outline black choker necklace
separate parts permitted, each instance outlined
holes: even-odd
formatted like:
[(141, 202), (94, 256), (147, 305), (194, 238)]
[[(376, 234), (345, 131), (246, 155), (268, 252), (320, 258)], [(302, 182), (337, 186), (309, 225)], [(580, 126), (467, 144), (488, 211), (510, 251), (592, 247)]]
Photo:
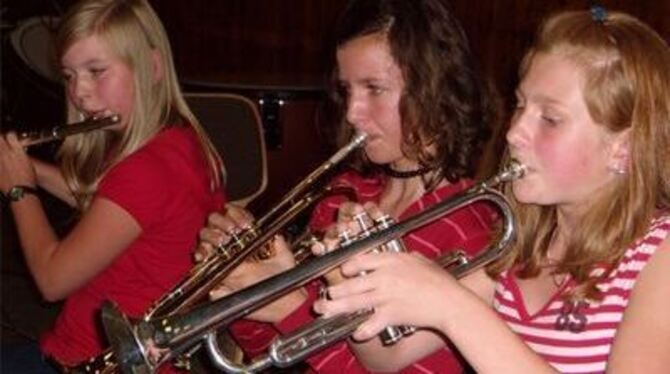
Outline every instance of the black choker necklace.
[(392, 169), (390, 165), (387, 164), (382, 166), (382, 170), (384, 174), (390, 177), (402, 179), (406, 179), (414, 177), (423, 175), (433, 170), (433, 168), (429, 167), (425, 167), (414, 170), (406, 171), (399, 171)]

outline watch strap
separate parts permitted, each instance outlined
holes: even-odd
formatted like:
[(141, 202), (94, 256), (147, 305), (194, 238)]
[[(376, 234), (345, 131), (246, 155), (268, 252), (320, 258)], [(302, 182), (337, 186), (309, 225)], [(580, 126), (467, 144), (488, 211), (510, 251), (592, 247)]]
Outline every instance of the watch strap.
[(21, 200), (26, 194), (30, 194), (37, 195), (38, 191), (36, 188), (30, 186), (24, 185), (15, 185), (4, 195), (4, 199), (8, 202), (15, 202)]

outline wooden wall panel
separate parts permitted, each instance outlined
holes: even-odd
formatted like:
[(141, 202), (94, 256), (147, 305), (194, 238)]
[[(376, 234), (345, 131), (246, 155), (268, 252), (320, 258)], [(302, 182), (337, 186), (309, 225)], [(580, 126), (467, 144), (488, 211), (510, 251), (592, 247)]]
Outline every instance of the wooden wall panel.
[[(278, 197), (332, 151), (315, 130), (313, 120), (323, 96), (319, 93), (323, 88), (331, 52), (331, 35), (338, 14), (346, 4), (346, 0), (236, 0), (214, 1), (193, 0), (189, 1), (154, 1), (154, 6), (164, 21), (172, 42), (180, 75), (185, 82), (201, 84), (199, 89), (227, 90), (245, 94), (255, 100), (267, 93), (287, 97), (286, 104), (279, 112), (281, 147), (269, 150), (269, 179), (268, 191), (261, 206)], [(450, 6), (463, 25), (484, 71), (495, 83), (509, 105), (517, 79), (517, 65), (525, 49), (531, 41), (536, 27), (547, 14), (563, 9), (586, 9), (590, 2), (582, 0), (537, 1), (533, 0), (488, 0), (484, 1), (452, 0)], [(610, 9), (619, 9), (637, 16), (655, 28), (666, 40), (670, 40), (670, 0), (604, 0), (599, 3)]]

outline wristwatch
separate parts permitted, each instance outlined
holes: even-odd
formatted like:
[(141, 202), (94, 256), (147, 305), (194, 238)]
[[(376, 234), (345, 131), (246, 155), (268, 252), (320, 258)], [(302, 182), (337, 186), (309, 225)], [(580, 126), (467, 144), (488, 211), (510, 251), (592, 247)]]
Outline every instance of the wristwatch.
[(32, 194), (37, 195), (37, 190), (36, 188), (24, 185), (17, 185), (10, 188), (6, 195), (9, 202), (15, 202), (20, 200), (27, 194)]

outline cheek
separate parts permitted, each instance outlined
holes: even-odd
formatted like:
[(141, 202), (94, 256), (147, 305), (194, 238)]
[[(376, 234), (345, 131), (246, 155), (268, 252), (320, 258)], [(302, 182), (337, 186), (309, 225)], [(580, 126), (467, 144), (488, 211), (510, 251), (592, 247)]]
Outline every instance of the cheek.
[(126, 79), (127, 80), (117, 80), (113, 82), (108, 82), (110, 83), (106, 88), (106, 95), (113, 106), (124, 114), (129, 114), (131, 111), (133, 106), (135, 95), (134, 84)]
[(567, 188), (575, 185), (587, 183), (596, 176), (598, 175), (598, 170), (602, 169), (602, 162), (603, 162), (599, 148), (591, 142), (585, 139), (581, 139), (577, 141), (559, 144), (545, 144), (541, 150), (543, 167), (550, 177), (548, 181), (553, 184), (559, 189), (563, 187)]
[(402, 132), (401, 117), (397, 106), (392, 103), (387, 103), (383, 105), (379, 105), (377, 109), (378, 116), (377, 116), (379, 125), (388, 138), (392, 140), (394, 144), (400, 144), (402, 141)]

